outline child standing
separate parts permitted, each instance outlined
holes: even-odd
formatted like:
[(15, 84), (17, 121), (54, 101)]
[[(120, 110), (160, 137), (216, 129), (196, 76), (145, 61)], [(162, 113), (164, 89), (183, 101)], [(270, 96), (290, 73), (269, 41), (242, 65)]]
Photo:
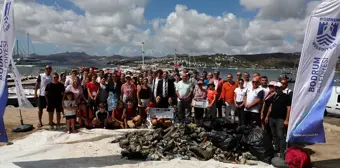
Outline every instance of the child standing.
[(75, 125), (76, 115), (77, 106), (75, 100), (74, 101), (74, 96), (72, 92), (68, 92), (65, 94), (65, 98), (63, 102), (64, 114), (66, 118), (67, 130), (67, 134), (70, 134), (71, 128), (73, 133), (76, 133)]

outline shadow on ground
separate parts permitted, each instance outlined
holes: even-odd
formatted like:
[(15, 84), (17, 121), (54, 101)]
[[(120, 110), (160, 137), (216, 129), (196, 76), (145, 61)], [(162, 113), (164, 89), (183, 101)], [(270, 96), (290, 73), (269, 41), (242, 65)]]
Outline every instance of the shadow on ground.
[(134, 161), (122, 159), (120, 155), (111, 155), (113, 156), (92, 157), (72, 158), (64, 159), (44, 160), (30, 161), (16, 162), (12, 163), (22, 168), (46, 168), (51, 167), (55, 168), (68, 167), (102, 167), (119, 165), (128, 164), (136, 164), (142, 161)]
[(333, 159), (329, 160), (326, 160), (313, 162), (313, 167), (318, 168), (339, 168), (340, 166), (340, 159)]

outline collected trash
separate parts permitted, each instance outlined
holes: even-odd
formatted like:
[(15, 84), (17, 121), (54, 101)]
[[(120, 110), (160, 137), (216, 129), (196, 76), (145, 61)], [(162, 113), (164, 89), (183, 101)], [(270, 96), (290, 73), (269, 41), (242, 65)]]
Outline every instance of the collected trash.
[(264, 162), (270, 164), (272, 159), (274, 156), (274, 150), (271, 141), (270, 137), (259, 127), (255, 127), (257, 128), (252, 128), (248, 135), (244, 134), (243, 138), (243, 142), (248, 145), (249, 152), (253, 155), (257, 157), (259, 160)]
[[(268, 154), (270, 150), (266, 149), (267, 146), (262, 138), (257, 130), (247, 127), (241, 128), (243, 127), (227, 129), (231, 125), (221, 122), (223, 124), (217, 124), (220, 126), (224, 125), (220, 131), (216, 131), (213, 126), (209, 131), (202, 127), (198, 127), (196, 124), (180, 125), (173, 126), (166, 129), (156, 129), (152, 131), (143, 131), (131, 132), (120, 138), (113, 141), (112, 143), (119, 143), (119, 146), (123, 149), (121, 153), (122, 157), (131, 160), (170, 160), (176, 158), (187, 160), (194, 158), (201, 160), (208, 160), (213, 159), (221, 162), (230, 163), (239, 163), (255, 165), (258, 162), (250, 160), (265, 160)], [(256, 152), (244, 154), (249, 148)], [(253, 153), (259, 154), (255, 157)], [(247, 140), (245, 144), (243, 140)], [(250, 146), (255, 144), (255, 147)]]

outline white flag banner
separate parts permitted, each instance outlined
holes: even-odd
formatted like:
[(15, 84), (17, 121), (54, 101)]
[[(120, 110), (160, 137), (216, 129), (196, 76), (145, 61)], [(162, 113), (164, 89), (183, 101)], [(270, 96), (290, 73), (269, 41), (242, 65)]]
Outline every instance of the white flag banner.
[(12, 71), (14, 75), (14, 80), (16, 88), (16, 94), (18, 101), (19, 107), (28, 108), (33, 108), (33, 106), (27, 98), (25, 94), (25, 91), (22, 85), (21, 79), (21, 75), (18, 70), (13, 60), (14, 59), (11, 59)]
[(13, 49), (15, 40), (14, 14), (13, 5), (14, 5), (13, 0), (5, 0), (4, 3), (3, 11), (1, 21), (0, 30), (1, 28), (0, 35), (0, 118), (0, 142), (6, 142), (8, 141), (3, 121), (3, 114), (4, 114), (7, 103), (8, 96), (7, 79), (7, 74), (10, 62), (12, 58)]
[(339, 30), (340, 16), (340, 0), (325, 0), (315, 8), (310, 17), (307, 26), (297, 75), (297, 79), (294, 88), (290, 117), (287, 135), (287, 141), (295, 143), (325, 143), (325, 138), (323, 123), (324, 111), (332, 92), (335, 68), (340, 52), (340, 34)]

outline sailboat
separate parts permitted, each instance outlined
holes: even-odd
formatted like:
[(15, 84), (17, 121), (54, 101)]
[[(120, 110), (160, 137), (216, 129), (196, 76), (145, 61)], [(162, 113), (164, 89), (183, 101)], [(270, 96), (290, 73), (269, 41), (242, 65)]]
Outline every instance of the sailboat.
[[(47, 65), (51, 65), (53, 63), (52, 61), (36, 59), (37, 58), (30, 57), (30, 43), (32, 43), (31, 39), (28, 33), (27, 34), (27, 56), (24, 55), (26, 54), (19, 54), (19, 44), (17, 40), (17, 44), (16, 46), (17, 50), (17, 55), (20, 57), (14, 60), (17, 66), (20, 67), (32, 67), (38, 65), (43, 65), (43, 66)], [(34, 46), (32, 45), (33, 50), (35, 54), (35, 51)]]

